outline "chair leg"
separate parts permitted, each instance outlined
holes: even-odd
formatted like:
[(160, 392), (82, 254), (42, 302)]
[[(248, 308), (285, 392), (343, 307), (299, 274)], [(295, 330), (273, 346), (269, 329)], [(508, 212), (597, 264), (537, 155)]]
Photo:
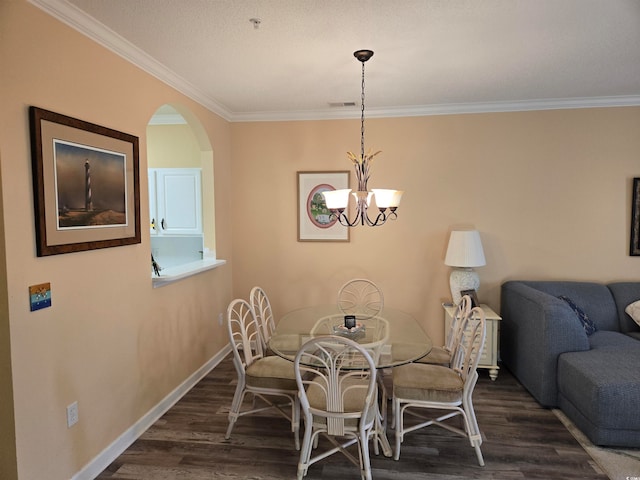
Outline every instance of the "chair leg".
[(361, 475), (363, 480), (371, 480), (371, 472), (370, 463), (368, 439), (365, 433), (365, 437), (359, 439), (362, 470)]
[(478, 460), (479, 466), (485, 466), (485, 464), (481, 450), (479, 445), (478, 444), (474, 445), (474, 446), (476, 453), (477, 458)]
[(392, 429), (395, 429), (396, 421), (396, 408), (395, 399), (392, 395), (391, 402), (391, 420), (390, 425)]
[(379, 386), (380, 404), (380, 412), (383, 426), (386, 430), (388, 417), (387, 413), (388, 403), (388, 397), (386, 387), (384, 384), (384, 380), (382, 374), (382, 370), (377, 378)]
[(374, 442), (374, 453), (376, 456), (379, 455), (379, 442), (382, 442), (381, 437), (384, 433), (381, 426), (380, 418), (381, 414), (380, 412), (376, 412), (376, 415), (378, 415), (378, 418), (376, 418), (375, 424), (373, 432)]
[(392, 401), (393, 417), (395, 424), (395, 445), (394, 460), (399, 460), (400, 452), (400, 447), (402, 442), (403, 430), (403, 422), (401, 406), (400, 401), (394, 397)]
[(300, 426), (300, 404), (298, 396), (295, 394), (292, 403), (292, 430), (294, 435), (294, 439), (296, 451), (301, 449), (299, 432)]
[(375, 420), (373, 434), (375, 442), (374, 445), (374, 453), (379, 456), (379, 446), (381, 446), (383, 454), (387, 457), (391, 457), (393, 453), (391, 446), (386, 435), (386, 429), (383, 427), (382, 422), (378, 416)]
[(300, 456), (298, 466), (297, 476), (298, 480), (300, 480), (306, 475), (308, 470), (312, 447), (312, 442), (315, 440), (312, 437), (312, 430), (313, 430), (311, 418), (305, 418), (305, 428), (302, 443), (300, 449)]
[(379, 455), (379, 447), (378, 443), (380, 442), (383, 447), (383, 454), (388, 457), (392, 454), (391, 449), (386, 436), (386, 432), (388, 423), (388, 415), (387, 413), (389, 400), (383, 377), (383, 372), (381, 369), (378, 376), (377, 376), (380, 401), (378, 406), (379, 410), (377, 413), (378, 417), (378, 421), (376, 423), (376, 436), (374, 446), (374, 451), (375, 455)]
[(228, 416), (229, 423), (227, 431), (224, 439), (229, 439), (235, 423), (239, 416), (239, 412), (242, 404), (245, 392), (244, 389), (244, 385), (242, 382), (238, 382), (234, 395), (231, 406)]
[(475, 450), (479, 465), (484, 466), (485, 465), (480, 446), (482, 442), (482, 438), (481, 434), (473, 406), (471, 398), (463, 398), (463, 408), (465, 413), (463, 416), (465, 420), (467, 433), (471, 444)]

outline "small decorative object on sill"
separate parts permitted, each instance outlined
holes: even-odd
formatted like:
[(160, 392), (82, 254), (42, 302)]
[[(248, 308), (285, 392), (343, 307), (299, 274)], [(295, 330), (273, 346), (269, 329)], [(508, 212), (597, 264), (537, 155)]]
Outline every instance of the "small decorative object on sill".
[(153, 254), (151, 254), (151, 263), (154, 273), (156, 276), (160, 276), (160, 272), (162, 269), (159, 264), (155, 261)]

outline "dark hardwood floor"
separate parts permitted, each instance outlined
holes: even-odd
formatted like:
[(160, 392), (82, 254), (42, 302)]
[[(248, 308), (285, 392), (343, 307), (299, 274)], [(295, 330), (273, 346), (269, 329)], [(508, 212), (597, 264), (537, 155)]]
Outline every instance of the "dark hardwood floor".
[[(372, 454), (372, 472), (374, 480), (397, 479), (405, 480), (432, 479), (458, 480), (467, 479), (582, 479), (607, 480), (588, 455), (550, 410), (540, 407), (507, 370), (502, 369), (496, 381), (492, 383), (486, 371), (481, 371), (474, 397), (477, 416), (484, 438), (482, 449), (486, 466), (478, 466), (474, 451), (467, 440), (440, 428), (430, 427), (407, 435), (402, 445), (400, 461)], [(235, 373), (229, 356), (201, 381), (106, 469), (96, 478), (102, 480), (159, 480), (244, 479), (267, 480), (296, 478), (298, 456), (287, 420), (273, 412), (267, 412), (261, 417), (252, 416), (239, 419), (229, 441), (224, 439), (227, 423), (227, 413), (234, 391)], [(336, 454), (311, 467), (305, 479), (360, 479), (359, 471), (340, 454)], [(395, 431), (388, 429), (389, 439), (393, 445)]]

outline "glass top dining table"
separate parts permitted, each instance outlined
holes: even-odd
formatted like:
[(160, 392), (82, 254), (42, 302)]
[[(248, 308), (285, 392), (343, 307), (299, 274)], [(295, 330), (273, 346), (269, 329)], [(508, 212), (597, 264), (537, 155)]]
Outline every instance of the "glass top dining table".
[(281, 317), (269, 342), (269, 348), (276, 354), (293, 362), (301, 345), (313, 337), (324, 335), (340, 335), (358, 342), (370, 351), (375, 352), (374, 359), (378, 368), (388, 368), (409, 363), (425, 356), (431, 351), (432, 341), (412, 316), (407, 313), (397, 309), (386, 307), (374, 317), (356, 317), (356, 326), (352, 328), (345, 328), (344, 313), (340, 311), (337, 305), (318, 305), (320, 306), (307, 307), (289, 312)]

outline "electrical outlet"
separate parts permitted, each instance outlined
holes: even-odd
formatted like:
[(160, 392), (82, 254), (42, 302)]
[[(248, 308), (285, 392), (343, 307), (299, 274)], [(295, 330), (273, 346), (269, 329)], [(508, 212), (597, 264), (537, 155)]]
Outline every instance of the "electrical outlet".
[(220, 327), (221, 326), (223, 325), (223, 313), (219, 313), (218, 319)]
[(67, 418), (67, 422), (68, 428), (72, 427), (74, 425), (78, 422), (79, 418), (78, 407), (78, 402), (76, 401), (66, 407)]

